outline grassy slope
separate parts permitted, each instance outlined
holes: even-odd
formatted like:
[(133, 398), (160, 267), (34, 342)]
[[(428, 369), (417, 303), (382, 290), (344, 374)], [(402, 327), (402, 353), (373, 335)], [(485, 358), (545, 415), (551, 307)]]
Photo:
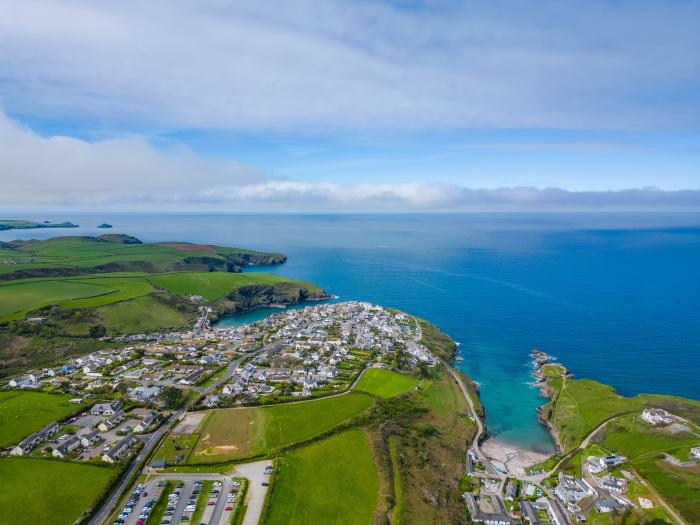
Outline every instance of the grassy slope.
[(0, 524), (33, 525), (41, 523), (47, 525), (70, 525), (89, 507), (93, 504), (102, 492), (107, 488), (117, 471), (111, 467), (90, 465), (83, 463), (27, 458), (2, 458), (0, 462)]
[(413, 388), (418, 384), (418, 380), (410, 376), (389, 370), (383, 369), (372, 368), (365, 371), (363, 375), (355, 386), (356, 390), (366, 392), (384, 398), (394, 397), (404, 393)]
[(270, 453), (293, 444), (310, 439), (325, 432), (342, 423), (359, 415), (372, 405), (371, 397), (365, 395), (351, 393), (336, 397), (304, 402), (263, 407), (213, 410), (209, 412), (200, 430), (201, 437), (194, 454), (189, 458), (192, 463), (226, 461)]
[(691, 523), (700, 522), (700, 466), (686, 468), (676, 467), (663, 460), (663, 453), (673, 454), (686, 453), (692, 446), (700, 446), (700, 436), (695, 428), (688, 432), (671, 433), (668, 429), (654, 428), (642, 421), (638, 414), (632, 414), (613, 421), (606, 428), (603, 444), (606, 448), (620, 453), (629, 458), (633, 467), (656, 488), (667, 501)]
[(51, 422), (62, 418), (76, 411), (80, 407), (67, 401), (73, 396), (23, 391), (25, 392), (2, 392), (0, 399), (0, 447), (5, 447), (17, 443), (31, 433), (39, 430)]
[(250, 273), (234, 273), (212, 272), (208, 273), (180, 272), (175, 272), (155, 275), (150, 278), (150, 282), (159, 287), (179, 295), (200, 295), (211, 301), (225, 297), (234, 289), (250, 285), (267, 285), (272, 286), (282, 283), (295, 283), (315, 292), (321, 292), (320, 288), (311, 284), (284, 278), (276, 275), (258, 272)]
[(271, 525), (278, 524), (291, 525), (317, 523), (346, 525), (371, 523), (373, 513), (376, 505), (378, 482), (371, 451), (366, 435), (360, 430), (354, 429), (339, 434), (289, 454), (279, 461), (273, 490), (266, 513), (261, 522)]

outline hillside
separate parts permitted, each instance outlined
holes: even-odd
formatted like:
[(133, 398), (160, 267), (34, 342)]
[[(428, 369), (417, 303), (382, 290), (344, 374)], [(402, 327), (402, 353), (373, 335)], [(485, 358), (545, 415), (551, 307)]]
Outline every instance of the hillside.
[(176, 242), (145, 244), (134, 237), (120, 234), (109, 234), (96, 237), (60, 237), (42, 241), (17, 241), (0, 244), (0, 376), (15, 373), (23, 368), (47, 363), (98, 348), (98, 338), (189, 327), (196, 321), (200, 305), (212, 308), (212, 317), (276, 303), (292, 304), (325, 297), (324, 291), (312, 284), (260, 272), (240, 273), (245, 266), (277, 264), (287, 261), (285, 255), (224, 247)]
[(25, 241), (0, 242), (0, 280), (44, 277), (73, 276), (96, 273), (127, 272), (139, 272), (156, 273), (174, 271), (205, 271), (240, 272), (245, 266), (279, 264), (286, 261), (284, 254), (260, 252), (236, 248), (176, 242), (147, 244), (131, 236), (119, 234), (107, 234), (94, 237), (58, 237), (42, 241), (33, 240)]

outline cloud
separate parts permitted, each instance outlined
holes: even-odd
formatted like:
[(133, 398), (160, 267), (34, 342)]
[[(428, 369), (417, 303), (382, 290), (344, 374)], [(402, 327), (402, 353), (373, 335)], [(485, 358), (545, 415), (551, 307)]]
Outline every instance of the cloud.
[(321, 182), (275, 178), (254, 167), (226, 160), (203, 158), (184, 148), (161, 151), (139, 138), (115, 139), (92, 143), (64, 136), (42, 137), (0, 114), (0, 207), (53, 207), (95, 209), (234, 211), (305, 211), (342, 210), (365, 211), (554, 210), (603, 209), (610, 210), (700, 210), (700, 190), (667, 191), (651, 188), (610, 191), (569, 191), (557, 188), (518, 187), (489, 189), (475, 189), (437, 182), (347, 183)]
[(700, 4), (639, 1), (627, 7), (603, 1), (537, 3), (536, 9), (517, 1), (433, 2), (392, 3), (348, 0), (291, 0), (283, 2), (132, 0), (93, 2), (86, 0), (0, 0), (0, 93), (6, 108), (15, 114), (166, 129), (289, 130), (412, 130), (491, 127), (594, 129), (696, 129), (700, 118)]

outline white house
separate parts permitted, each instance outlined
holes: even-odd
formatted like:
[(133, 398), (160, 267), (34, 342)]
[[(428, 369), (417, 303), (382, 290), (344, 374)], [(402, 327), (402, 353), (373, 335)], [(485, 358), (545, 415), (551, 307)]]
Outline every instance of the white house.
[(692, 447), (690, 451), (691, 456), (699, 460), (700, 460), (700, 447)]
[(654, 408), (648, 408), (643, 410), (641, 417), (643, 420), (655, 426), (662, 425), (670, 424), (673, 420), (670, 414), (666, 411), (662, 409)]

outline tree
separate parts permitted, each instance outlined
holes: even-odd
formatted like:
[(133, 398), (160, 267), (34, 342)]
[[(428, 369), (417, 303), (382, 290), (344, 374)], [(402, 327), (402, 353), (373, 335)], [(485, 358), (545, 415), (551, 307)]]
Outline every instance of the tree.
[(183, 394), (181, 390), (175, 387), (166, 387), (162, 393), (162, 397), (166, 408), (170, 409), (174, 409), (179, 408), (184, 400)]
[(89, 336), (93, 338), (100, 338), (105, 336), (107, 331), (106, 330), (105, 326), (100, 324), (96, 324), (98, 325), (92, 325), (89, 330)]

